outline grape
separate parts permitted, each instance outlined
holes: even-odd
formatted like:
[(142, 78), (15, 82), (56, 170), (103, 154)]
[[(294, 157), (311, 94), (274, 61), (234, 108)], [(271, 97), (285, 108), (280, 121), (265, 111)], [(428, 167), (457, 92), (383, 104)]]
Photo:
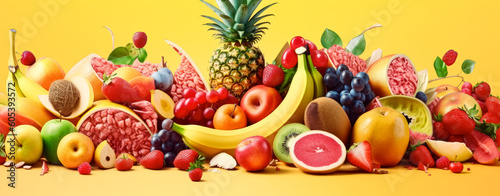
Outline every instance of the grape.
[(291, 39), (290, 44), (291, 49), (295, 50), (296, 49), (302, 46), (305, 46), (306, 42), (306, 41), (303, 37), (299, 36), (296, 36)]
[(358, 100), (360, 100), (364, 103), (366, 99), (366, 98), (365, 94), (362, 94), (361, 92), (361, 98)]
[(352, 105), (351, 108), (351, 112), (355, 113), (353, 114), (358, 114), (358, 115), (363, 113), (365, 112), (365, 108), (363, 102), (360, 100), (355, 100)]
[(157, 148), (153, 146), (150, 148), (150, 152), (151, 152), (155, 150), (160, 150), (161, 152), (161, 148)]
[(353, 97), (355, 100), (361, 100), (363, 94), (361, 92), (357, 91), (354, 90), (356, 89), (352, 89), (351, 88), (350, 93)]
[(208, 120), (206, 123), (206, 127), (213, 128), (214, 128), (213, 121), (212, 120)]
[(171, 119), (166, 119), (162, 121), (162, 128), (167, 130), (171, 130), (171, 128), (173, 124), (173, 120)]
[(337, 77), (337, 74), (335, 69), (336, 68), (330, 67), (326, 69), (325, 74), (328, 74), (330, 73), (336, 76), (334, 77)]
[(326, 53), (322, 51), (318, 50), (314, 50), (316, 51), (311, 52), (311, 59), (315, 67), (325, 67), (328, 63), (328, 57)]
[(198, 122), (202, 120), (203, 118), (203, 112), (201, 108), (197, 108), (192, 112), (191, 117), (193, 121)]
[(371, 92), (371, 87), (369, 83), (367, 85), (366, 83), (362, 91), (361, 92), (366, 95), (367, 94)]
[(327, 73), (328, 74), (325, 74), (324, 78), (324, 82), (327, 87), (329, 87), (334, 88), (338, 83), (339, 85), (340, 81), (335, 75)]
[(194, 98), (189, 98), (184, 102), (184, 106), (188, 111), (192, 111), (198, 107), (198, 101)]
[(185, 149), (186, 149), (186, 145), (182, 142), (178, 143), (177, 142), (174, 146), (174, 153), (177, 154), (181, 151)]
[(349, 85), (344, 85), (344, 90), (347, 90), (349, 91), (353, 88)]
[(352, 113), (348, 115), (348, 117), (351, 123), (351, 125), (354, 125), (357, 120), (359, 117), (359, 115)]
[(306, 44), (308, 45), (309, 50), (311, 53), (315, 51), (316, 49), (317, 51), (317, 46), (312, 42), (310, 40), (306, 40)]
[(372, 91), (370, 94), (369, 92), (366, 96), (365, 102), (364, 102), (366, 105), (370, 103), (375, 97), (374, 98)]
[(224, 87), (220, 87), (222, 88), (217, 89), (217, 91), (219, 95), (219, 100), (223, 100), (227, 98), (229, 93), (227, 89)]
[(292, 48), (288, 48), (283, 52), (282, 59), (282, 66), (287, 69), (290, 69), (296, 66), (298, 61), (298, 57), (294, 50)]
[(213, 91), (208, 92), (206, 95), (206, 101), (209, 103), (214, 103), (218, 101), (219, 99), (219, 95), (217, 91), (211, 90)]
[(153, 134), (151, 141), (151, 145), (154, 147), (159, 148), (161, 148), (162, 143), (159, 138), (157, 133)]
[(351, 94), (350, 93), (346, 93), (346, 94), (341, 95), (340, 100), (341, 104), (344, 105), (350, 105), (354, 100)]
[(174, 166), (173, 163), (176, 157), (176, 156), (177, 155), (172, 152), (167, 152), (166, 154), (165, 152), (164, 159), (165, 166), (169, 167), (173, 167)]
[(182, 141), (182, 137), (177, 133), (178, 132), (172, 131), (170, 135), (170, 141), (173, 143), (178, 143)]
[(365, 84), (368, 84), (369, 82), (369, 75), (365, 72), (358, 72), (360, 73), (356, 74), (356, 77), (358, 77), (362, 78), (365, 82)]
[(187, 89), (184, 89), (183, 93), (183, 97), (187, 99), (190, 98), (194, 98), (197, 92), (195, 89), (189, 88), (185, 88)]
[(195, 97), (197, 100), (199, 104), (205, 104), (206, 102), (206, 93), (202, 91), (200, 91), (196, 93)]
[(340, 93), (340, 92), (344, 90), (344, 85), (342, 85), (339, 81), (339, 83), (333, 90)]
[(178, 118), (182, 118), (186, 117), (189, 113), (189, 112), (184, 106), (185, 99), (183, 97), (182, 99), (178, 101), (175, 105), (174, 110), (174, 115)]
[(326, 93), (326, 97), (333, 99), (339, 103), (340, 103), (340, 94), (338, 92), (334, 91), (330, 91)]
[(336, 72), (336, 73), (339, 77), (343, 71), (348, 70), (349, 70), (349, 69), (346, 65), (342, 64), (338, 66)]
[(425, 93), (421, 91), (419, 91), (418, 93), (417, 91), (416, 98), (418, 99), (425, 103), (427, 102), (427, 97)]
[(168, 141), (170, 136), (170, 133), (165, 129), (160, 130), (157, 134), (158, 134), (159, 141), (162, 143), (164, 143)]
[(342, 105), (342, 107), (346, 113), (347, 114), (351, 113), (350, 112), (350, 111), (349, 107), (344, 105), (343, 107)]
[(354, 90), (358, 91), (362, 91), (365, 85), (365, 83), (363, 79), (363, 78), (358, 77), (354, 77), (352, 80), (351, 85)]
[(347, 70), (343, 71), (342, 71), (340, 75), (338, 76), (340, 76), (340, 80), (343, 84), (348, 85), (350, 85), (353, 78), (353, 75), (351, 71)]
[(341, 96), (345, 94), (349, 94), (351, 92), (348, 90), (343, 90), (343, 92), (342, 90), (340, 94)]
[(166, 141), (168, 142), (163, 143), (161, 147), (163, 153), (171, 152), (174, 146), (174, 144), (170, 141)]
[(206, 108), (205, 109), (203, 112), (203, 117), (207, 120), (212, 120), (214, 116), (215, 112), (215, 109), (214, 109), (210, 107)]

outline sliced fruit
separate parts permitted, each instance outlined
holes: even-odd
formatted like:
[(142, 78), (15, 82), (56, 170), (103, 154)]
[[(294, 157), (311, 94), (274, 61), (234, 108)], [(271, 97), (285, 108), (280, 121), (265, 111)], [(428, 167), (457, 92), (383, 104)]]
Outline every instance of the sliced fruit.
[(134, 165), (135, 164), (138, 162), (136, 158), (132, 155), (128, 153), (122, 153), (116, 157), (124, 157), (133, 161)]
[(98, 145), (95, 151), (94, 157), (94, 161), (96, 165), (100, 168), (105, 168), (105, 169), (114, 167), (115, 162), (116, 158), (116, 155), (114, 151), (110, 146), (107, 141), (108, 140), (105, 140)]
[(237, 165), (237, 163), (235, 159), (230, 155), (226, 153), (223, 152), (218, 154), (211, 159), (209, 164), (211, 168), (212, 167), (219, 167), (223, 169), (234, 169)]
[(151, 102), (154, 107), (156, 112), (161, 116), (166, 119), (171, 119), (175, 117), (174, 112), (175, 103), (174, 102), (170, 96), (164, 92), (160, 90), (153, 90), (155, 91), (151, 91)]
[(418, 78), (416, 70), (412, 62), (406, 55), (400, 54), (393, 54), (381, 58), (375, 62), (368, 68), (367, 72), (370, 78), (370, 84), (373, 92), (377, 95), (382, 97), (390, 95), (399, 95), (414, 96), (417, 92)]
[(40, 101), (46, 109), (56, 116), (65, 119), (72, 119), (76, 118), (80, 116), (88, 109), (92, 106), (94, 98), (94, 92), (91, 84), (88, 80), (80, 76), (76, 76), (69, 79), (76, 87), (79, 93), (80, 97), (78, 103), (69, 116), (64, 116), (59, 113), (54, 107), (52, 103), (51, 103), (49, 99), (49, 95), (39, 95), (39, 99)]
[(429, 136), (433, 136), (432, 118), (431, 113), (426, 104), (416, 98), (407, 96), (399, 95), (391, 95), (393, 96), (388, 96), (380, 98), (380, 103), (384, 106), (390, 107), (398, 111), (404, 115), (409, 119), (409, 126), (412, 131), (423, 133), (427, 134)]
[(295, 166), (307, 173), (332, 173), (339, 169), (346, 159), (346, 150), (344, 145), (340, 139), (334, 135), (325, 131), (313, 130), (299, 135), (293, 142), (290, 149), (292, 159)]
[(347, 156), (347, 160), (353, 165), (368, 172), (372, 172), (373, 170), (372, 155), (372, 151), (370, 143), (366, 141), (364, 141), (352, 145), (349, 150)]
[(484, 134), (474, 129), (471, 133), (464, 135), (464, 140), (466, 145), (474, 152), (473, 154), (473, 158), (478, 162), (482, 164), (493, 164), (495, 161), (499, 156), (499, 152), (496, 146), (494, 141), (491, 138)]
[(128, 82), (129, 82), (133, 79), (139, 76), (142, 76), (142, 74), (137, 70), (131, 67), (121, 67), (113, 71), (111, 75), (116, 74), (116, 77), (119, 77), (123, 79)]
[(290, 155), (290, 148), (293, 140), (301, 134), (310, 130), (308, 127), (302, 124), (298, 123), (291, 123), (282, 127), (277, 133), (273, 143), (273, 151), (276, 157), (280, 160), (288, 164), (293, 164), (293, 161)]
[(450, 142), (434, 140), (427, 140), (427, 145), (431, 151), (439, 157), (445, 156), (446, 157), (451, 161), (463, 162), (469, 160), (473, 156), (472, 152), (464, 143), (458, 142)]

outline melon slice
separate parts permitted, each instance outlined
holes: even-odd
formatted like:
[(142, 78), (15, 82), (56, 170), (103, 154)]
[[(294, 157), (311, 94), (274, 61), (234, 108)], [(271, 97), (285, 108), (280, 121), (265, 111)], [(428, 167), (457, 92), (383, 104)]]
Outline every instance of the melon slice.
[(315, 130), (303, 133), (294, 139), (290, 148), (291, 157), (295, 166), (306, 173), (323, 174), (332, 173), (338, 170), (344, 162), (346, 158), (346, 148), (340, 139), (334, 135), (324, 131)]
[(181, 57), (181, 63), (174, 74), (174, 82), (170, 94), (175, 103), (183, 98), (182, 93), (184, 89), (188, 88), (192, 88), (198, 91), (208, 91), (210, 90), (208, 81), (206, 80), (201, 71), (192, 58), (188, 55), (186, 51), (181, 48), (180, 46), (169, 40), (165, 40)]
[(82, 114), (88, 109), (92, 106), (94, 98), (94, 92), (91, 83), (86, 79), (80, 76), (76, 76), (68, 80), (73, 83), (77, 88), (79, 92), (80, 96), (78, 103), (78, 105), (74, 108), (72, 113), (68, 116), (62, 116), (53, 106), (49, 100), (49, 95), (39, 95), (39, 99), (40, 101), (46, 109), (56, 116), (65, 119), (73, 119), (78, 117)]
[(459, 142), (449, 142), (434, 140), (427, 140), (427, 144), (430, 150), (435, 154), (440, 157), (444, 156), (446, 157), (451, 161), (463, 162), (468, 160), (473, 157), (473, 154), (471, 150), (467, 147), (465, 143)]

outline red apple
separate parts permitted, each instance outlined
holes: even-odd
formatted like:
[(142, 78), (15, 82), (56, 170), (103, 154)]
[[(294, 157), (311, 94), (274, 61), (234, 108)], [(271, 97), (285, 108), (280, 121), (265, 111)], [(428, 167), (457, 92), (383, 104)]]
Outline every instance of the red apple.
[(471, 96), (464, 93), (458, 92), (453, 92), (443, 97), (438, 103), (433, 110), (434, 115), (436, 115), (440, 114), (443, 116), (447, 113), (453, 109), (462, 107), (466, 106), (468, 110), (469, 109), (473, 108), (475, 106), (479, 111), (477, 115), (475, 116), (480, 119), (482, 117), (482, 113), (481, 108), (478, 102)]
[(274, 88), (263, 85), (258, 85), (248, 90), (244, 95), (241, 100), (240, 105), (244, 111), (250, 124), (256, 123), (266, 117), (278, 107), (282, 100), (281, 96), (278, 91)]
[(437, 87), (436, 88), (435, 92), (437, 92), (437, 97), (442, 98), (447, 95), (451, 93), (458, 92), (460, 92), (460, 89), (454, 86), (448, 84), (444, 84)]
[(272, 147), (270, 143), (262, 136), (252, 136), (241, 141), (237, 146), (235, 150), (235, 156), (238, 164), (244, 168), (248, 171), (260, 171), (265, 169), (270, 163), (272, 159)]

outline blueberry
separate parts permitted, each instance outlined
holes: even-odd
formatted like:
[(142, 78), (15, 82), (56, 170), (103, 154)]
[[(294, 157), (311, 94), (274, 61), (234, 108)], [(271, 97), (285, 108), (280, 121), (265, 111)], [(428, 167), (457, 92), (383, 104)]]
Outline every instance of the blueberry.
[(151, 140), (151, 144), (152, 146), (158, 148), (156, 149), (160, 149), (162, 144), (162, 143), (159, 138), (157, 133), (155, 134), (154, 134)]
[(357, 91), (356, 92), (353, 88), (352, 90), (351, 88), (350, 93), (353, 97), (355, 100), (361, 100), (363, 94), (361, 92)]
[(340, 93), (340, 92), (344, 90), (344, 85), (339, 82), (338, 84), (333, 90)]
[(350, 121), (352, 126), (353, 126), (359, 117), (359, 115), (352, 113), (351, 112), (348, 116), (348, 117)]
[(179, 152), (186, 149), (186, 145), (182, 142), (175, 144), (174, 147), (174, 153), (178, 154)]
[(345, 94), (349, 94), (351, 92), (348, 90), (343, 90), (343, 92), (342, 90), (340, 94), (341, 96)]
[(329, 87), (333, 88), (340, 82), (338, 78), (335, 75), (331, 74), (326, 74), (323, 79), (324, 79), (324, 82), (327, 87)]
[(331, 67), (329, 67), (328, 69), (327, 67), (325, 74), (327, 74), (331, 73), (335, 75), (336, 77), (337, 74), (335, 68)]
[(346, 70), (342, 72), (341, 73), (339, 76), (341, 82), (346, 85), (350, 85), (351, 83), (352, 78), (353, 80), (353, 75), (351, 71), (347, 70)]
[(356, 77), (358, 77), (362, 78), (365, 82), (365, 84), (368, 84), (369, 82), (369, 77), (367, 73), (365, 72), (358, 72), (360, 73), (356, 74)]
[(365, 108), (363, 102), (360, 100), (355, 100), (352, 105), (351, 108), (352, 113), (359, 115), (365, 112)]
[(163, 143), (167, 142), (169, 140), (170, 134), (166, 129), (163, 129), (158, 132), (158, 136), (159, 140)]
[(173, 131), (170, 133), (170, 141), (173, 143), (178, 143), (182, 141), (182, 138), (177, 132)]
[(167, 130), (171, 130), (171, 128), (173, 124), (173, 120), (172, 119), (168, 119), (168, 118), (162, 121), (162, 128)]
[(365, 83), (363, 79), (363, 78), (358, 77), (354, 77), (352, 80), (351, 85), (354, 90), (358, 91), (362, 91), (364, 89)]
[(340, 94), (338, 92), (334, 91), (331, 91), (327, 92), (325, 96), (329, 98), (333, 99), (339, 103), (340, 103)]
[(342, 105), (342, 107), (346, 113), (347, 114), (351, 113), (350, 112), (350, 111), (349, 107), (344, 105), (343, 107)]
[(366, 95), (370, 93), (371, 92), (371, 88), (370, 84), (365, 84), (365, 85), (362, 91), (361, 92)]
[(350, 85), (344, 85), (344, 89), (350, 91), (352, 88)]
[(343, 71), (348, 70), (349, 70), (349, 69), (346, 65), (342, 64), (338, 66), (336, 72), (336, 73), (339, 77)]
[(417, 91), (416, 98), (418, 99), (425, 103), (427, 102), (427, 97), (425, 93), (421, 91), (419, 91), (418, 93)]
[(354, 100), (354, 99), (350, 93), (345, 94), (341, 95), (341, 96), (340, 100), (342, 105), (350, 105)]
[(166, 154), (165, 152), (164, 158), (164, 162), (165, 166), (169, 167), (173, 167), (174, 166), (173, 163), (176, 157), (176, 156), (177, 155), (172, 152), (167, 152)]
[(165, 143), (163, 143), (161, 148), (163, 153), (172, 152), (174, 145), (172, 142), (168, 141)]

